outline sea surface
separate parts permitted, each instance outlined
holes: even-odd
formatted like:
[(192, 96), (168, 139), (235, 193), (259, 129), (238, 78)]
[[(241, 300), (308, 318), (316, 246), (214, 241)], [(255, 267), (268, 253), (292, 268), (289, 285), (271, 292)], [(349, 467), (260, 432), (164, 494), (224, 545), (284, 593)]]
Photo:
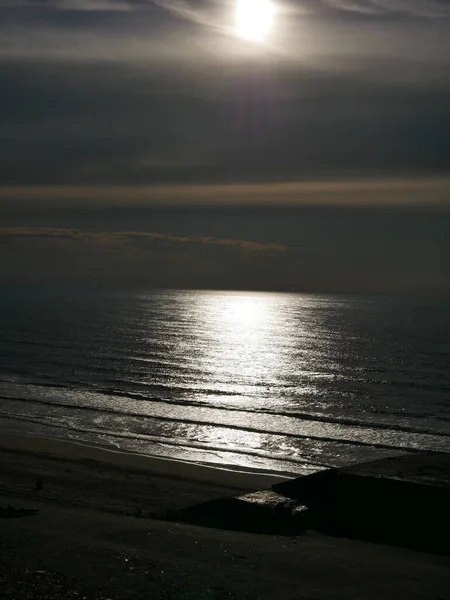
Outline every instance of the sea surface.
[(420, 450), (450, 451), (450, 300), (446, 298), (391, 296), (339, 296), (238, 292), (157, 290), (134, 292), (66, 290), (33, 286), (4, 286), (0, 298), (0, 431), (24, 432), (103, 445), (152, 455), (240, 470), (302, 474), (328, 467)]

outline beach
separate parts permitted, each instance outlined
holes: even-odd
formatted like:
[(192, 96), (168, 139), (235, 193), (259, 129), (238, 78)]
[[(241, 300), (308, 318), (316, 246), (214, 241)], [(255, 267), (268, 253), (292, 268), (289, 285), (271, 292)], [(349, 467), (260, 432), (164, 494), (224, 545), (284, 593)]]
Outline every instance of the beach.
[(450, 582), (448, 557), (379, 544), (329, 536), (310, 531), (297, 535), (266, 535), (202, 527), (167, 519), (170, 513), (210, 500), (246, 494), (249, 490), (266, 488), (281, 478), (215, 469), (105, 450), (68, 442), (15, 434), (2, 434), (0, 441), (0, 506), (39, 508), (37, 515), (0, 519), (1, 599), (77, 597), (122, 599), (141, 598), (181, 599), (350, 598), (386, 598), (443, 599), (449, 596)]

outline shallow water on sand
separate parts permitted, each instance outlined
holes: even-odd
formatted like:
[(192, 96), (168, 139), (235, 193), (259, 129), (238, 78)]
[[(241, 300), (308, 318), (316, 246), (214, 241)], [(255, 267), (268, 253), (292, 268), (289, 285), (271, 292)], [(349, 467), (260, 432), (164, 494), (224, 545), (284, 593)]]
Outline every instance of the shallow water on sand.
[(236, 292), (162, 290), (145, 292), (67, 291), (18, 285), (4, 290), (0, 302), (0, 424), (2, 428), (114, 446), (154, 455), (242, 469), (303, 473), (329, 466), (422, 449), (447, 451), (450, 447), (450, 302), (445, 298), (417, 298), (377, 296), (337, 296)]

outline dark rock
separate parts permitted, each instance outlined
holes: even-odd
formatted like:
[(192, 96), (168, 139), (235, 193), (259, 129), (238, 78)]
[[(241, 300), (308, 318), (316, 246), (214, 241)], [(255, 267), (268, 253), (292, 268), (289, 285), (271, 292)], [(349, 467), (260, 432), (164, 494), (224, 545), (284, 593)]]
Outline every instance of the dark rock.
[[(286, 534), (290, 535), (302, 532), (308, 527), (306, 509), (302, 507), (303, 511), (293, 503), (286, 505), (290, 501), (268, 490), (262, 492), (258, 492), (237, 498), (227, 498), (210, 501), (186, 508), (172, 515), (172, 519), (185, 521), (203, 526), (269, 534)], [(276, 502), (273, 496), (278, 496), (280, 502)], [(271, 501), (266, 500), (272, 495)]]
[(403, 456), (327, 470), (307, 476), (275, 484), (271, 490), (259, 491), (236, 498), (226, 498), (207, 502), (186, 508), (167, 517), (206, 526), (271, 534), (296, 535), (310, 528), (326, 533), (388, 543), (449, 554), (450, 524), (447, 511), (450, 504), (450, 454), (436, 453), (418, 453), (413, 455)]
[(6, 507), (0, 507), (0, 518), (15, 518), (34, 515), (38, 513), (40, 509), (34, 508), (24, 508), (26, 507), (19, 508), (15, 508), (10, 505)]
[(397, 457), (330, 470), (273, 485), (274, 491), (303, 503), (310, 509), (315, 528), (337, 534), (388, 542), (447, 553), (449, 549), (450, 528), (448, 514), (450, 503), (450, 454), (438, 453), (420, 453), (412, 455)]

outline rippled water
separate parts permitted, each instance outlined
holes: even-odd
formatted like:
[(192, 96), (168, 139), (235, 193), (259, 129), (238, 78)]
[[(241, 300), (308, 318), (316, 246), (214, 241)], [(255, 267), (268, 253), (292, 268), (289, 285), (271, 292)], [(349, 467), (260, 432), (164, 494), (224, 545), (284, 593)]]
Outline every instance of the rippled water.
[(0, 347), (0, 427), (110, 445), (134, 451), (235, 468), (302, 473), (319, 468), (420, 449), (450, 450), (450, 304), (447, 299), (390, 297), (355, 297), (208, 291), (153, 291), (144, 293), (68, 292), (24, 287), (6, 289), (0, 301), (1, 318)]

